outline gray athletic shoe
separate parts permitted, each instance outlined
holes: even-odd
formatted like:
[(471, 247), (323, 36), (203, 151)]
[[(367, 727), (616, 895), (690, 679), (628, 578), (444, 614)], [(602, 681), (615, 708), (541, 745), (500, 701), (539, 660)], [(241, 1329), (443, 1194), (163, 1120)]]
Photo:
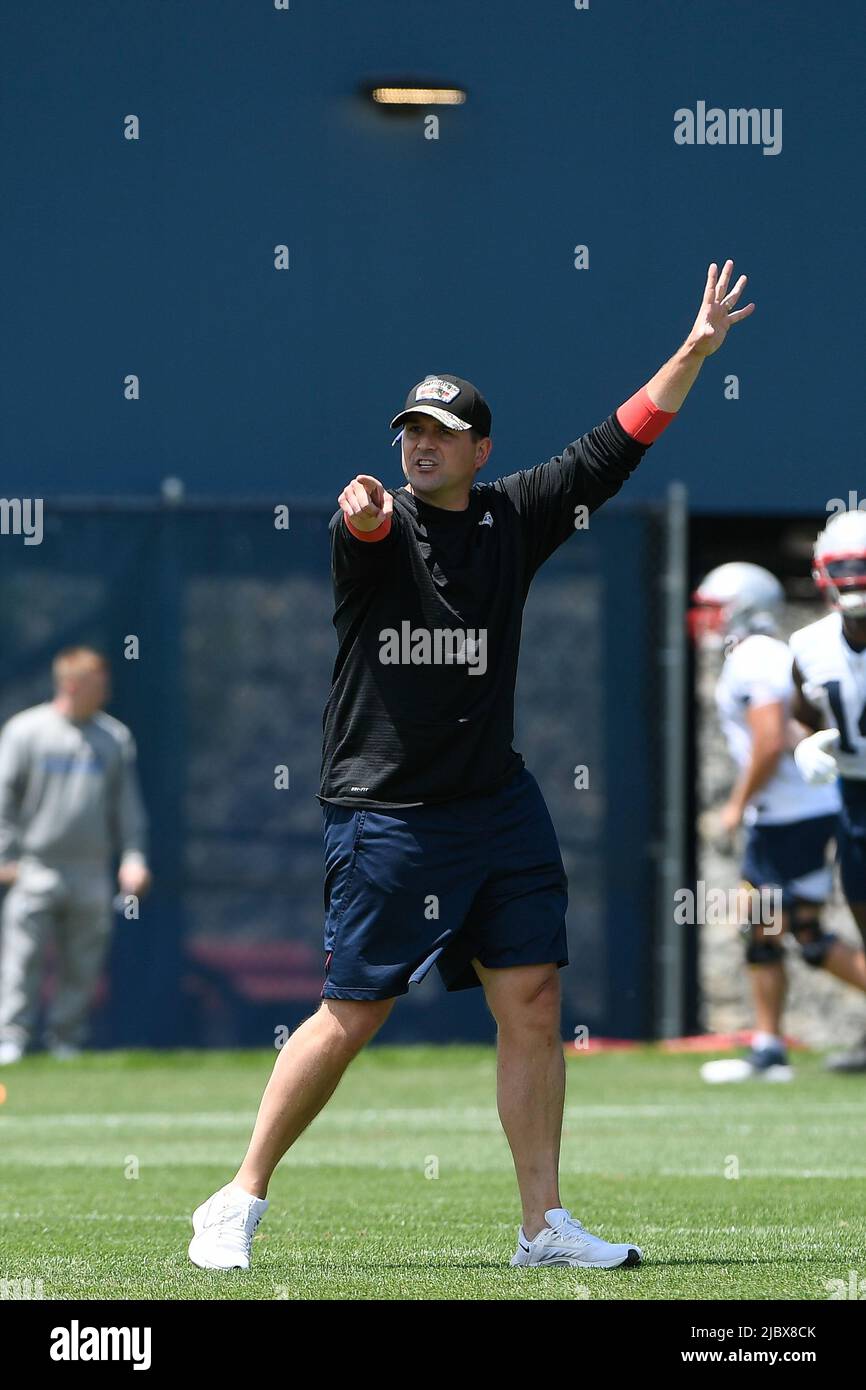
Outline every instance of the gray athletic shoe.
[(637, 1246), (629, 1244), (611, 1244), (591, 1234), (564, 1209), (551, 1209), (545, 1212), (546, 1227), (541, 1230), (532, 1241), (527, 1240), (522, 1225), (518, 1233), (518, 1248), (510, 1263), (512, 1267), (545, 1266), (567, 1266), (585, 1268), (611, 1268), (624, 1265), (632, 1267), (641, 1263), (642, 1253)]

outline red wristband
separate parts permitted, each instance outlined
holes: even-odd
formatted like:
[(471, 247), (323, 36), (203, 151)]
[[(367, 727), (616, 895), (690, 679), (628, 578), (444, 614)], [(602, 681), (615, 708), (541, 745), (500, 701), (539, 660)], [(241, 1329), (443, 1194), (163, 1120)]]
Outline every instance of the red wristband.
[(675, 417), (676, 413), (662, 410), (654, 404), (644, 386), (617, 409), (616, 417), (623, 429), (637, 441), (647, 445), (653, 443)]
[(368, 531), (363, 531), (355, 527), (349, 517), (344, 512), (344, 520), (352, 535), (363, 541), (379, 541), (385, 538), (390, 532), (392, 521), (392, 514), (388, 514), (375, 529)]

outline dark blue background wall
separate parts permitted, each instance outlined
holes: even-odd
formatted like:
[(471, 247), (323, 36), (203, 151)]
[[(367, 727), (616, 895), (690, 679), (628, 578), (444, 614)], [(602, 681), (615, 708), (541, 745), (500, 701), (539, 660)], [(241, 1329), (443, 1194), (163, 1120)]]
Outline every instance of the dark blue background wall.
[[(293, 0), (285, 13), (266, 0), (151, 0), (137, 5), (46, 0), (4, 8), (2, 181), (5, 210), (2, 450), (5, 494), (155, 493), (166, 474), (183, 477), (189, 492), (330, 498), (359, 470), (398, 480), (386, 422), (413, 382), (429, 371), (453, 370), (478, 382), (495, 409), (494, 475), (549, 457), (639, 387), (685, 335), (694, 319), (708, 261), (731, 255), (749, 276), (759, 311), (706, 367), (682, 417), (628, 486), (631, 497), (660, 497), (670, 478), (685, 478), (694, 508), (818, 512), (864, 479), (854, 418), (862, 393), (861, 296), (864, 7), (855, 0), (820, 5), (812, 0), (593, 0), (585, 13), (568, 1)], [(783, 108), (783, 151), (674, 144), (674, 110), (702, 101), (722, 107)], [(362, 79), (405, 74), (456, 82), (470, 89), (465, 107), (442, 111), (439, 142), (423, 138), (423, 112), (401, 122), (368, 107), (354, 94)], [(141, 375), (142, 400), (123, 400), (125, 374)], [(589, 244), (590, 271), (573, 269), (574, 244)], [(723, 399), (725, 373), (740, 376), (741, 400)], [(290, 246), (291, 269), (273, 269), (275, 244)], [(123, 118), (140, 117), (140, 141), (123, 139)]]

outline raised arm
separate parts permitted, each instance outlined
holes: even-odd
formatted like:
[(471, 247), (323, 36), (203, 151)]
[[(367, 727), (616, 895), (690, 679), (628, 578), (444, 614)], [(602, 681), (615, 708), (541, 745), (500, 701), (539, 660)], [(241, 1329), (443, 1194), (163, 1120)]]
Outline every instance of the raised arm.
[(528, 577), (583, 523), (579, 518), (582, 513), (590, 514), (618, 492), (647, 449), (673, 419), (697, 376), (703, 359), (719, 349), (731, 325), (752, 313), (754, 303), (741, 310), (734, 309), (747, 280), (742, 275), (732, 290), (727, 290), (734, 264), (727, 260), (719, 277), (716, 264), (710, 265), (701, 305), (692, 329), (684, 344), (650, 381), (616, 410), (615, 415), (568, 446), (561, 457), (497, 481), (497, 486), (508, 492), (524, 519), (528, 542)]
[(728, 289), (733, 269), (733, 260), (727, 260), (720, 275), (714, 262), (709, 267), (702, 303), (691, 331), (684, 343), (646, 385), (651, 399), (659, 408), (668, 412), (678, 412), (697, 377), (703, 361), (721, 347), (731, 326), (751, 315), (756, 306), (753, 302), (740, 309), (735, 308), (747, 282), (747, 276), (741, 275), (733, 287)]
[(727, 260), (720, 274), (714, 262), (709, 267), (702, 302), (692, 329), (684, 343), (647, 383), (616, 412), (618, 420), (632, 437), (644, 443), (652, 443), (679, 410), (696, 379), (705, 359), (721, 347), (731, 326), (752, 314), (756, 306), (753, 302), (740, 309), (735, 307), (747, 282), (747, 277), (742, 274), (732, 289), (728, 288), (733, 270), (733, 261)]

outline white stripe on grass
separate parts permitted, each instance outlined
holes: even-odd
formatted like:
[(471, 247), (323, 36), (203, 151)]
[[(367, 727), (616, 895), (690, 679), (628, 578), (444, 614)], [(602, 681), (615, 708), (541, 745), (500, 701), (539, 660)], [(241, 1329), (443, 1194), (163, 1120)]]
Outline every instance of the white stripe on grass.
[[(334, 1170), (421, 1174), (425, 1168), (427, 1144), (409, 1152), (387, 1142), (370, 1149), (360, 1145), (337, 1152), (303, 1140), (282, 1159), (282, 1170)], [(582, 1148), (564, 1152), (560, 1169), (564, 1180), (610, 1180), (612, 1175), (639, 1184), (649, 1179), (710, 1179), (727, 1182), (721, 1161), (715, 1166), (650, 1167), (629, 1165), (604, 1153), (591, 1156)], [(6, 1170), (4, 1186), (10, 1186), (9, 1168), (13, 1166), (30, 1171), (91, 1169), (123, 1179), (128, 1157), (126, 1144), (115, 1152), (93, 1147), (65, 1148), (62, 1153), (47, 1153), (39, 1147), (24, 1145), (7, 1155), (2, 1168)], [(180, 1138), (172, 1144), (139, 1146), (136, 1156), (141, 1166), (140, 1178), (152, 1180), (157, 1170), (197, 1169), (217, 1175), (222, 1171), (230, 1172), (238, 1167), (239, 1146), (224, 1147), (190, 1143)], [(866, 1169), (843, 1166), (799, 1169), (767, 1163), (768, 1154), (759, 1155), (760, 1167), (741, 1160), (739, 1182), (782, 1178), (797, 1181), (866, 1181)], [(482, 1158), (471, 1150), (456, 1150), (446, 1142), (437, 1153), (444, 1176), (513, 1172), (512, 1163), (503, 1141), (502, 1152)]]
[[(73, 1212), (64, 1201), (62, 1212), (44, 1208), (25, 1210), (0, 1211), (0, 1221), (56, 1221), (61, 1218), (65, 1224), (80, 1222), (129, 1222), (138, 1224), (165, 1223), (191, 1225), (191, 1217), (188, 1211), (171, 1214), (148, 1211), (136, 1213)], [(711, 1223), (698, 1225), (665, 1225), (640, 1222), (641, 1235), (688, 1236), (762, 1235), (812, 1238), (826, 1235), (826, 1228), (812, 1225), (792, 1225), (786, 1221), (775, 1225), (719, 1225)], [(268, 1214), (269, 1227), (284, 1219), (297, 1219), (297, 1213), (288, 1208), (281, 1209), (272, 1207)], [(459, 1228), (477, 1232), (479, 1223), (453, 1220), (448, 1223), (451, 1235)], [(489, 1228), (511, 1232), (513, 1223), (487, 1222)]]
[[(860, 1180), (866, 1179), (866, 1169), (840, 1169), (836, 1168), (808, 1169), (798, 1169), (778, 1167), (759, 1168), (748, 1165), (740, 1167), (739, 1180), (746, 1178), (789, 1178), (797, 1180), (819, 1179)], [(659, 1170), (659, 1175), (665, 1177), (724, 1177), (720, 1166), (700, 1168), (667, 1168)]]
[[(23, 1132), (57, 1128), (114, 1128), (131, 1125), (142, 1128), (235, 1129), (249, 1127), (255, 1118), (255, 1110), (244, 1113), (222, 1111), (202, 1112), (129, 1110), (124, 1112), (61, 1113), (51, 1112), (22, 1115), (0, 1112), (0, 1135), (6, 1127)], [(497, 1130), (500, 1126), (496, 1110), (492, 1107), (455, 1106), (432, 1108), (328, 1108), (315, 1119), (316, 1127), (350, 1130), (360, 1125), (442, 1125), (453, 1128), (484, 1125)], [(621, 1105), (569, 1105), (565, 1110), (565, 1123), (610, 1119), (698, 1119), (716, 1126), (721, 1114), (705, 1105)], [(805, 1105), (799, 1100), (796, 1107), (797, 1122), (807, 1117), (825, 1121), (832, 1116), (863, 1117), (862, 1102), (817, 1102)], [(754, 1120), (769, 1117), (775, 1120), (787, 1119), (786, 1112), (771, 1103), (766, 1109), (758, 1105), (738, 1106), (736, 1116)]]

